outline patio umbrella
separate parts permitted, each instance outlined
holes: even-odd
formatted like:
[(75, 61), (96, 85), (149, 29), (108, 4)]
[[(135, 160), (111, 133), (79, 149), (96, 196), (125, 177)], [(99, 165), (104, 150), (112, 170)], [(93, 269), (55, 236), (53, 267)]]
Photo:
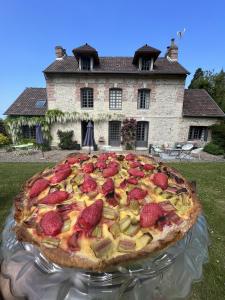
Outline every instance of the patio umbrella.
[(89, 121), (87, 125), (87, 129), (83, 145), (85, 146), (89, 146), (89, 155), (91, 152), (91, 146), (94, 146), (95, 142), (94, 139), (94, 135), (93, 126), (91, 122)]
[(44, 143), (42, 131), (41, 126), (42, 125), (38, 124), (36, 126), (36, 142), (39, 146), (40, 145), (42, 153), (43, 158), (44, 156), (43, 147), (43, 143)]

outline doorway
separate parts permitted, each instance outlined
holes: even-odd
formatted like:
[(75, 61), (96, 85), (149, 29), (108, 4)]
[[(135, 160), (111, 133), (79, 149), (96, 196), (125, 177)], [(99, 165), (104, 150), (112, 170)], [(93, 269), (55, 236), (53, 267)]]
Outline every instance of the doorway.
[(109, 145), (112, 146), (120, 146), (121, 142), (121, 122), (119, 121), (110, 121), (109, 124)]
[(138, 122), (137, 123), (136, 140), (136, 146), (139, 147), (148, 147), (148, 135), (149, 123), (145, 121), (140, 121)]

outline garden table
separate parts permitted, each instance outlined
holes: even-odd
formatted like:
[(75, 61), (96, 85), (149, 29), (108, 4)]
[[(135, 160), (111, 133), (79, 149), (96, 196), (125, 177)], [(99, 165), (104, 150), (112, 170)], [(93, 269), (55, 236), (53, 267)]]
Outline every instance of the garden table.
[(184, 299), (191, 293), (192, 282), (201, 280), (202, 274), (203, 264), (208, 261), (208, 252), (209, 240), (206, 220), (203, 215), (199, 216), (196, 223), (180, 241), (166, 249), (149, 258), (132, 263), (125, 267), (115, 267), (112, 271), (103, 273), (97, 273), (81, 270), (69, 268), (62, 268), (46, 260), (40, 253), (36, 247), (30, 244), (18, 242), (12, 230), (12, 228), (15, 224), (11, 213), (7, 220), (2, 234), (1, 259), (2, 284), (6, 287), (6, 280), (10, 282), (8, 292), (21, 299), (27, 299), (38, 300), (42, 299), (55, 300), (85, 299), (92, 300), (117, 299), (142, 300), (146, 299), (151, 300), (167, 300)]

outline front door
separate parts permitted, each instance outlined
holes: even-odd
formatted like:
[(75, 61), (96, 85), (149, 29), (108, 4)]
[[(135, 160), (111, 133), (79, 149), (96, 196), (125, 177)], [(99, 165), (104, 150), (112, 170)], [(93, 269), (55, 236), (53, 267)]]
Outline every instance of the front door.
[(114, 146), (120, 146), (121, 142), (121, 122), (119, 121), (110, 121), (109, 124), (109, 145)]
[[(86, 134), (87, 129), (87, 125), (89, 121), (81, 121), (81, 133), (82, 147), (84, 142), (84, 141)], [(91, 122), (93, 126), (93, 131), (94, 129), (94, 123), (92, 120)]]
[(137, 123), (136, 140), (136, 146), (139, 147), (147, 147), (148, 145), (148, 122), (142, 121), (138, 122)]

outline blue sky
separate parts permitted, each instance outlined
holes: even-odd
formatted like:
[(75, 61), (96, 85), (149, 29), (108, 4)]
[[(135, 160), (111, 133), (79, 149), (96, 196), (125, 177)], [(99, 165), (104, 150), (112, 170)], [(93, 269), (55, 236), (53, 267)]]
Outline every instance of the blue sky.
[(146, 43), (161, 50), (163, 55), (172, 37), (176, 37), (176, 32), (186, 27), (185, 36), (178, 42), (179, 48), (179, 62), (185, 66), (192, 74), (187, 80), (187, 84), (197, 67), (218, 71), (225, 66), (225, 1), (179, 0), (167, 1), (135, 0), (115, 0), (111, 1), (95, 0), (78, 1), (60, 0), (0, 0), (0, 116), (24, 89), (26, 87), (45, 87), (45, 82), (42, 70), (54, 60), (54, 45), (61, 45), (67, 49), (67, 53), (71, 56), (71, 49), (87, 42), (96, 48), (101, 56), (111, 56), (115, 55), (126, 56), (133, 55), (136, 49)]

